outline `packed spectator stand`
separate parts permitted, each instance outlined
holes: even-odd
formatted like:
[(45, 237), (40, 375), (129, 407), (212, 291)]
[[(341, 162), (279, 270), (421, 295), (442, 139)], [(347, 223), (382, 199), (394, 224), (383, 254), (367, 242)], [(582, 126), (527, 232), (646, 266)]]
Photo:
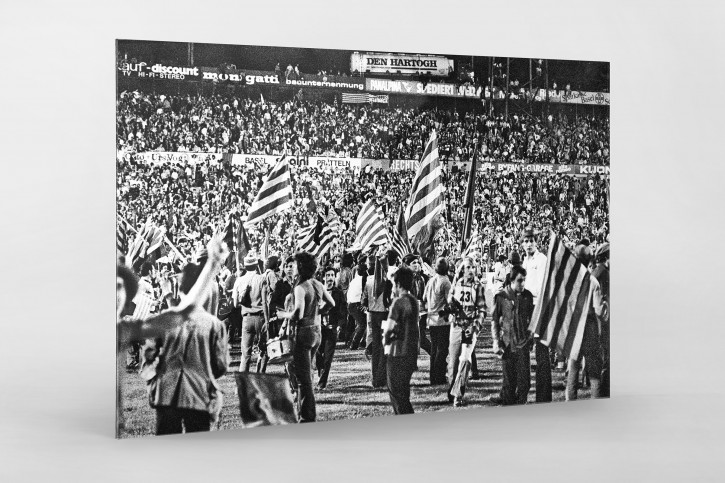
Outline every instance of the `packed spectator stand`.
[[(118, 214), (138, 228), (150, 217), (158, 226), (166, 226), (168, 239), (184, 254), (193, 254), (224, 221), (229, 214), (245, 215), (262, 183), (265, 170), (255, 165), (206, 164), (192, 165), (151, 165), (134, 161), (133, 153), (150, 151), (213, 152), (280, 155), (285, 149), (299, 154), (419, 160), (430, 130), (438, 129), (442, 161), (469, 160), (476, 144), (480, 142), (480, 159), (514, 162), (609, 164), (609, 118), (547, 119), (494, 116), (425, 109), (380, 108), (295, 101), (279, 102), (215, 95), (207, 97), (175, 96), (123, 91), (118, 98), (117, 124), (119, 160), (117, 164)], [(609, 233), (608, 179), (595, 175), (585, 178), (540, 173), (478, 172), (474, 226), (481, 237), (481, 250), (491, 257), (517, 249), (517, 235), (526, 226), (532, 226), (546, 236), (552, 226), (573, 241), (585, 238), (594, 243), (606, 241)], [(315, 214), (306, 209), (310, 197), (328, 213), (338, 214), (344, 232), (332, 250), (339, 252), (353, 244), (355, 221), (360, 206), (373, 195), (393, 227), (399, 208), (406, 203), (414, 171), (392, 171), (376, 168), (357, 171), (350, 169), (324, 170), (294, 165), (292, 178), (296, 207), (275, 219), (270, 234), (271, 253), (292, 253), (295, 249), (295, 232), (315, 222)], [(456, 254), (464, 212), (462, 202), (467, 176), (466, 171), (444, 170), (447, 207), (443, 229), (436, 235), (436, 253)], [(253, 246), (261, 247), (263, 230), (252, 230), (249, 234)]]
[(121, 92), (117, 104), (117, 149), (129, 152), (158, 151), (220, 152), (254, 154), (280, 154), (286, 145), (303, 155), (323, 155), (383, 159), (419, 159), (431, 129), (437, 129), (439, 134), (439, 151), (442, 160), (464, 160), (470, 158), (475, 144), (481, 142), (483, 157), (493, 161), (609, 165), (609, 117), (550, 115), (544, 119), (521, 113), (510, 116), (482, 114), (425, 108), (417, 109), (315, 102), (295, 100), (276, 102), (217, 94), (208, 96), (179, 96), (133, 92)]

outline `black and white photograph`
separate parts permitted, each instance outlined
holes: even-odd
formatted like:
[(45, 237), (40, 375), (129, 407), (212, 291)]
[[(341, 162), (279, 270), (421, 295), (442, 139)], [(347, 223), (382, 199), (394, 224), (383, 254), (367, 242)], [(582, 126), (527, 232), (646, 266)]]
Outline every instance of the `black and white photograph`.
[(725, 98), (722, 94), (725, 4), (714, 2), (549, 1), (493, 2), (404, 0), (235, 2), (226, 0), (91, 2), (0, 2), (2, 53), (0, 297), (0, 482), (236, 482), (446, 483), (455, 481), (536, 482), (721, 482), (725, 427), (723, 371), (722, 272)]
[(407, 52), (126, 40), (116, 41), (117, 438), (519, 405), (610, 397), (610, 64), (604, 60), (576, 60)]

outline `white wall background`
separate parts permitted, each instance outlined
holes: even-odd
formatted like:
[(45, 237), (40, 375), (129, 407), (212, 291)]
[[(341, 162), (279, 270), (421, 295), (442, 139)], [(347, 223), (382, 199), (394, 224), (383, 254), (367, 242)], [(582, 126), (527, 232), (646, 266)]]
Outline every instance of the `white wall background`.
[[(721, 478), (717, 456), (723, 455), (723, 316), (720, 304), (723, 267), (723, 110), (722, 7), (716, 2), (532, 2), (389, 1), (159, 2), (126, 0), (115, 2), (4, 2), (0, 7), (1, 171), (0, 366), (0, 478), (4, 481), (202, 481), (516, 481), (536, 479), (717, 481)], [(113, 441), (115, 348), (113, 279), (114, 261), (114, 42), (116, 38), (471, 54), (480, 55), (608, 60), (612, 62), (613, 383), (613, 400), (357, 421), (126, 441)]]

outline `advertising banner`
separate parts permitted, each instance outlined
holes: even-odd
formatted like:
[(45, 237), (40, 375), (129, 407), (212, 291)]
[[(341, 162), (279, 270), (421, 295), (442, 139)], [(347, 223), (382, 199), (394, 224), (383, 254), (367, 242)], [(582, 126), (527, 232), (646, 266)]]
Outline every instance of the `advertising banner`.
[[(485, 161), (480, 163), (478, 169), (483, 171), (500, 172), (504, 173), (515, 172), (521, 172), (566, 175), (610, 175), (610, 166), (558, 164), (528, 163), (498, 162)], [(415, 160), (392, 160), (389, 165), (389, 169), (396, 171), (414, 171), (418, 169), (419, 161)], [(468, 161), (444, 161), (443, 164), (444, 169), (455, 169), (463, 171), (470, 170), (471, 163)]]
[(364, 80), (360, 78), (337, 76), (320, 76), (303, 74), (300, 79), (292, 79), (282, 80), (286, 85), (291, 86), (303, 87), (324, 88), (343, 90), (355, 90), (360, 91), (364, 90), (365, 86)]
[(124, 62), (120, 64), (117, 68), (119, 72), (122, 76), (130, 77), (184, 80), (198, 80), (200, 77), (200, 68), (196, 67), (189, 67), (169, 66), (157, 63), (152, 65), (142, 62), (133, 64)]
[[(222, 161), (226, 155), (219, 153), (207, 153), (185, 152), (146, 152), (142, 153), (137, 153), (132, 156), (134, 161), (149, 164), (155, 165), (167, 163), (178, 164), (189, 164), (208, 163), (215, 164)], [(226, 157), (231, 156), (227, 154)]]
[(481, 95), (482, 88), (470, 85), (466, 86), (456, 86), (455, 84), (434, 82), (425, 84), (421, 82), (415, 81), (383, 79), (366, 78), (366, 90), (373, 92), (382, 92), (399, 94), (422, 95), (453, 97), (475, 98), (479, 98)]
[[(281, 155), (225, 154), (219, 153), (155, 152), (154, 152), (132, 154), (134, 161), (157, 165), (165, 163), (188, 164), (230, 162), (235, 165), (272, 167), (281, 159)], [(333, 172), (351, 169), (356, 170), (364, 168), (383, 169), (397, 171), (416, 171), (421, 163), (417, 160), (403, 160), (371, 159), (325, 156), (295, 156), (287, 156), (291, 167), (308, 167)], [(569, 175), (610, 175), (610, 166), (558, 164), (521, 163), (482, 161), (478, 170), (503, 173), (518, 172)], [(470, 161), (443, 161), (444, 169), (455, 169), (466, 171), (470, 170)]]
[(201, 80), (216, 82), (229, 82), (250, 85), (258, 84), (267, 85), (279, 85), (281, 82), (278, 74), (270, 71), (240, 70), (233, 68), (225, 68), (223, 69), (211, 67), (200, 67), (201, 75)]
[[(308, 157), (295, 155), (287, 157), (289, 163), (292, 168), (299, 167), (308, 167), (327, 170), (333, 170), (360, 169), (362, 163), (360, 158), (312, 156)], [(233, 165), (262, 166), (267, 166), (271, 167), (281, 159), (282, 155), (262, 155), (240, 154), (234, 154), (230, 156)]]
[[(549, 102), (572, 104), (603, 105), (610, 105), (610, 93), (605, 93), (582, 91), (549, 90)], [(546, 89), (539, 89), (538, 93), (534, 99), (538, 101), (546, 101)]]
[(357, 71), (361, 73), (380, 73), (409, 75), (428, 74), (435, 76), (448, 76), (454, 69), (454, 61), (443, 56), (429, 55), (414, 55), (387, 53), (364, 53), (354, 52), (351, 56), (351, 72)]
[(144, 62), (134, 64), (123, 63), (118, 66), (118, 70), (121, 76), (154, 79), (168, 79), (186, 81), (228, 82), (249, 85), (259, 84), (266, 85), (280, 85), (279, 75), (269, 71), (241, 70), (234, 68), (202, 67), (191, 67), (169, 66), (161, 64), (148, 64)]

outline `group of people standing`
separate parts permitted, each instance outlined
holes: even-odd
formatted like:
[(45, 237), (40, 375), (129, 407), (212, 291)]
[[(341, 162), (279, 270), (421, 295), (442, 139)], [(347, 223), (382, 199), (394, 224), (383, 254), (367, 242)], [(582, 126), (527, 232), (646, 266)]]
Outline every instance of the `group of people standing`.
[[(326, 389), (338, 343), (352, 350), (364, 349), (370, 361), (372, 388), (387, 388), (394, 414), (413, 413), (410, 382), (417, 368), (421, 349), (430, 355), (429, 384), (444, 386), (449, 403), (463, 407), (469, 378), (477, 377), (476, 344), (487, 317), (491, 319), (492, 351), (501, 358), (503, 377), (500, 392), (489, 397), (490, 401), (506, 405), (527, 403), (531, 382), (531, 351), (535, 356), (535, 401), (552, 401), (552, 349), (535, 339), (529, 329), (547, 264), (546, 256), (538, 250), (534, 231), (528, 228), (520, 235), (524, 256), (514, 257), (503, 272), (500, 265), (494, 275), (492, 307), (487, 303), (487, 287), (476, 257), (464, 257), (453, 263), (443, 256), (434, 261), (433, 273), (423, 271), (424, 263), (415, 253), (401, 257), (382, 248), (366, 257), (344, 252), (320, 268), (316, 257), (304, 251), (283, 259), (271, 255), (260, 270), (260, 261), (251, 255), (244, 258), (244, 269), (213, 284), (205, 274), (203, 293), (195, 293), (190, 309), (170, 307), (156, 317), (168, 325), (163, 333), (153, 332), (155, 345), (144, 347), (141, 374), (149, 381), (152, 406), (158, 411), (158, 434), (186, 431), (209, 429), (221, 409), (221, 394), (216, 381), (228, 370), (230, 341), (241, 338), (240, 372), (250, 372), (255, 346), (258, 350), (256, 372), (266, 372), (268, 340), (277, 337), (293, 340), (291, 361), (284, 366), (297, 400), (300, 423), (317, 420), (315, 392)], [(573, 251), (598, 281), (578, 359), (567, 361), (566, 400), (576, 399), (583, 367), (594, 398), (609, 395), (609, 258), (608, 243), (594, 251), (580, 243)], [(202, 265), (188, 264), (181, 277), (180, 295), (189, 294), (199, 278)], [(228, 310), (218, 318), (225, 310), (217, 310), (220, 285), (222, 301), (229, 299)], [(317, 388), (313, 385), (315, 368), (318, 376)]]

